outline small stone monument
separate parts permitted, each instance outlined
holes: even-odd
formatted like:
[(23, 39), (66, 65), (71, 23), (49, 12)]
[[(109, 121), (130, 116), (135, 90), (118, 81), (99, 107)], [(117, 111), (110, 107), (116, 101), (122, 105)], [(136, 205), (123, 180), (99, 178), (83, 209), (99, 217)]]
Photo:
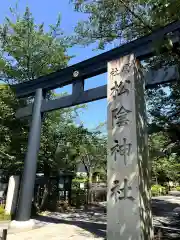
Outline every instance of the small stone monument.
[(10, 214), (10, 215), (15, 213), (17, 201), (18, 196), (19, 184), (19, 178), (20, 180), (19, 176), (11, 176), (9, 179), (8, 189), (7, 194), (5, 210), (6, 214)]

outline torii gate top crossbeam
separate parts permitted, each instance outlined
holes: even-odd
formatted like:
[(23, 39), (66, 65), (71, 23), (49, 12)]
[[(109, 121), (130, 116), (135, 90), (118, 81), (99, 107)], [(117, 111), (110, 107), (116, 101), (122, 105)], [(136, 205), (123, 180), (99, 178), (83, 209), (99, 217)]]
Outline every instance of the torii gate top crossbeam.
[[(40, 77), (35, 80), (25, 82), (20, 84), (12, 85), (12, 87), (15, 91), (18, 97), (22, 98), (23, 97), (27, 97), (32, 95), (35, 93), (36, 89), (40, 88), (46, 91), (54, 89), (58, 87), (62, 87), (78, 80), (86, 79), (97, 75), (103, 73), (107, 72), (107, 62), (125, 55), (132, 53), (134, 53), (136, 57), (140, 60), (142, 60), (153, 55), (154, 51), (154, 43), (158, 40), (162, 39), (169, 33), (174, 33), (180, 29), (180, 21), (175, 21), (170, 24), (155, 31), (149, 35), (145, 36), (116, 48), (89, 59), (73, 65), (66, 68), (50, 74), (45, 76)], [(174, 40), (174, 44), (177, 43), (177, 40)]]

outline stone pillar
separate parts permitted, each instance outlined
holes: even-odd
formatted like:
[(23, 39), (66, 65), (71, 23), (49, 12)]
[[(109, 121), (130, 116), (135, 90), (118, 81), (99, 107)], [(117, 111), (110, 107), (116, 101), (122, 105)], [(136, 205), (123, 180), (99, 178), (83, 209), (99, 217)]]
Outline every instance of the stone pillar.
[(9, 179), (8, 189), (7, 193), (6, 202), (5, 210), (6, 214), (14, 214), (16, 209), (17, 200), (19, 187), (19, 183), (20, 177), (18, 176), (11, 176)]
[(108, 185), (107, 208), (107, 240), (149, 240), (153, 238), (151, 209), (150, 204), (150, 173), (148, 159), (148, 147), (146, 127), (146, 111), (144, 95), (144, 80), (140, 71), (140, 66), (135, 58), (133, 54), (123, 57), (117, 60), (112, 61), (108, 63), (108, 121), (108, 158), (107, 169)]

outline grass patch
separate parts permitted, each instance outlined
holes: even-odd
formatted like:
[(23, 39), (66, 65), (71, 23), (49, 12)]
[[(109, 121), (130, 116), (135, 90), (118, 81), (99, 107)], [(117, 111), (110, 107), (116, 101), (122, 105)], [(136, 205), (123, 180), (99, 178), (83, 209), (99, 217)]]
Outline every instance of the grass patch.
[(6, 214), (0, 214), (0, 221), (5, 221), (9, 220), (10, 221), (11, 220), (11, 216)]
[(0, 206), (0, 221), (4, 221), (11, 220), (11, 215), (5, 213), (5, 209), (3, 208), (6, 206)]

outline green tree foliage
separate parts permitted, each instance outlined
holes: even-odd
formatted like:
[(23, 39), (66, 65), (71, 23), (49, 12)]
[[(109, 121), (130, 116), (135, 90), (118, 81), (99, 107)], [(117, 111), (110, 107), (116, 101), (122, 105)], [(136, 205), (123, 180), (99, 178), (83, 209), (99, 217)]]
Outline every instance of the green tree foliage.
[(25, 152), (27, 144), (27, 133), (29, 128), (27, 120), (22, 120), (20, 121), (15, 118), (15, 112), (19, 107), (24, 105), (24, 101), (18, 101), (15, 96), (7, 85), (0, 85), (0, 142), (0, 159), (1, 167), (4, 171), (5, 175), (18, 174), (21, 170)]
[[(106, 137), (102, 136), (100, 132), (96, 131), (92, 132), (82, 126), (78, 127), (71, 123), (70, 125), (61, 130), (61, 135), (58, 147), (56, 153), (56, 158), (59, 163), (59, 167), (63, 169), (64, 168), (75, 171), (78, 163), (82, 163), (84, 166), (88, 175), (92, 177), (92, 174), (97, 171), (101, 171), (105, 173), (106, 169)], [(58, 160), (61, 156), (61, 161)], [(66, 140), (66, 146), (64, 143)]]
[[(1, 42), (0, 53), (0, 70), (1, 78), (4, 82), (9, 84), (35, 80), (38, 77), (63, 68), (67, 65), (69, 58), (66, 53), (68, 47), (66, 39), (60, 28), (60, 17), (55, 25), (50, 26), (49, 32), (45, 32), (43, 24), (36, 25), (33, 16), (27, 7), (25, 12), (22, 16), (18, 14), (17, 9), (10, 9), (14, 19), (6, 18), (5, 22), (0, 27), (0, 36)], [(68, 168), (76, 171), (77, 157), (80, 153), (81, 144), (88, 135), (88, 142), (85, 147), (89, 147), (88, 156), (93, 159), (88, 167), (89, 171), (93, 168), (98, 167), (97, 163), (101, 156), (95, 148), (95, 143), (100, 145), (100, 140), (93, 138), (90, 143), (90, 135), (93, 135), (87, 129), (76, 127), (73, 122), (77, 115), (77, 109), (83, 106), (77, 106), (77, 107), (55, 111), (50, 113), (46, 113), (44, 117), (41, 138), (41, 142), (38, 165), (38, 171), (43, 172), (47, 177), (60, 168), (66, 168), (67, 164), (62, 165), (68, 161)], [(13, 174), (22, 170), (23, 162), (27, 148), (27, 142), (29, 126), (29, 120), (19, 120), (15, 118), (15, 113), (18, 108), (27, 102), (25, 101), (18, 101), (7, 85), (2, 85), (0, 98), (1, 104), (1, 120), (0, 124), (1, 138), (1, 143), (0, 147), (2, 164), (10, 175), (10, 166)], [(51, 92), (47, 98), (53, 99), (61, 96), (59, 96)], [(60, 155), (55, 154), (60, 148)], [(87, 144), (92, 144), (92, 150)], [(70, 146), (66, 147), (68, 142), (70, 142)]]
[[(27, 7), (23, 15), (19, 15), (17, 9), (11, 9), (12, 18), (6, 18), (4, 24), (0, 25), (0, 70), (1, 80), (7, 84), (18, 83), (26, 81), (32, 81), (38, 77), (60, 69), (66, 67), (70, 57), (67, 56), (67, 48), (69, 47), (66, 43), (66, 38), (63, 34), (60, 28), (60, 17), (55, 25), (51, 25), (48, 32), (45, 32), (43, 24), (37, 25), (29, 9)], [(0, 126), (1, 136), (1, 154), (2, 166), (6, 167), (8, 173), (10, 174), (9, 165), (14, 172), (22, 170), (16, 166), (22, 166), (26, 151), (29, 126), (29, 120), (21, 120), (15, 119), (15, 112), (22, 105), (16, 98), (7, 85), (1, 85), (0, 102), (1, 100), (1, 118)], [(39, 160), (39, 170), (47, 172), (47, 164), (49, 169), (49, 173), (52, 168), (53, 156), (56, 150), (58, 138), (58, 127), (64, 124), (65, 126), (70, 120), (72, 121), (75, 114), (75, 109), (57, 111), (45, 115), (45, 119), (42, 130), (42, 139)], [(58, 97), (51, 93), (47, 96), (52, 99)], [(23, 104), (26, 103), (25, 99)]]
[(150, 143), (155, 142), (151, 145), (154, 151), (159, 150), (164, 153), (162, 157), (159, 157), (157, 154), (152, 156), (154, 169), (153, 170), (157, 175), (162, 174), (167, 177), (171, 180), (176, 180), (177, 182), (179, 178), (180, 168), (180, 153), (179, 149), (180, 145), (179, 130), (180, 125), (179, 118), (179, 97), (180, 93), (179, 89), (179, 82), (168, 85), (170, 86), (166, 88), (161, 88), (148, 91), (148, 97), (149, 114), (150, 118), (149, 125)]
[(40, 76), (45, 75), (51, 72), (56, 71), (67, 66), (68, 61), (70, 58), (67, 54), (67, 48), (69, 47), (66, 43), (66, 39), (63, 33), (60, 28), (60, 17), (58, 17), (57, 24), (50, 26), (49, 32), (45, 32), (43, 23), (39, 25), (35, 24), (34, 19), (28, 7), (23, 15), (24, 16), (19, 15), (17, 9), (11, 9), (11, 12), (15, 20), (6, 17), (4, 24), (0, 25), (0, 38), (1, 42), (0, 55), (0, 64), (1, 80), (10, 83), (17, 83), (25, 81), (32, 80)]
[[(91, 192), (92, 180), (93, 174), (97, 172), (105, 179), (106, 173), (107, 149), (107, 142), (105, 137), (101, 135), (101, 133), (97, 131), (91, 132), (84, 128), (83, 126), (77, 127), (75, 125), (71, 125), (68, 129), (65, 129), (62, 137), (61, 138), (63, 142), (63, 138), (67, 140), (67, 145), (60, 144), (57, 150), (56, 154), (56, 158), (60, 164), (60, 168), (69, 169), (75, 171), (77, 171), (78, 164), (83, 164), (87, 174), (88, 187), (89, 197), (89, 201), (92, 202), (92, 190)], [(61, 158), (61, 161), (58, 159)]]
[(164, 184), (165, 182), (172, 181), (179, 181), (180, 173), (180, 167), (179, 156), (175, 153), (171, 151), (170, 152), (168, 148), (169, 142), (169, 137), (167, 133), (163, 131), (162, 132), (154, 133), (149, 136), (149, 145), (150, 159), (152, 162), (152, 177), (153, 181), (157, 184)]
[(130, 1), (124, 0), (101, 0), (97, 1), (89, 0), (91, 1), (81, 0), (70, 0), (74, 5), (75, 11), (82, 12), (87, 15), (87, 19), (83, 21), (80, 21), (75, 29), (77, 40), (84, 44), (90, 43), (98, 41), (100, 48), (104, 48), (104, 45), (113, 41), (116, 40), (117, 44), (121, 45), (124, 41), (131, 40), (151, 32), (151, 31), (167, 24), (175, 20), (179, 19), (179, 15), (178, 10), (180, 6), (180, 2), (177, 0), (168, 0), (164, 1), (160, 0), (155, 1), (153, 0), (134, 0)]
[[(79, 22), (75, 29), (75, 33), (73, 37), (74, 42), (79, 44), (79, 43), (84, 45), (97, 42), (98, 44), (98, 48), (103, 49), (107, 44), (112, 43), (116, 46), (121, 45), (127, 42), (150, 33), (154, 30), (167, 24), (179, 19), (179, 14), (178, 10), (180, 6), (180, 1), (176, 0), (156, 0), (134, 0), (130, 1), (124, 0), (99, 0), (101, 1), (70, 0), (74, 5), (74, 10), (86, 14), (87, 19)], [(167, 84), (165, 88), (162, 86), (147, 91), (149, 125), (150, 141), (151, 159), (153, 162), (153, 174), (159, 177), (159, 176), (164, 174), (166, 178), (177, 180), (179, 176), (180, 141), (179, 136), (179, 118), (180, 114), (179, 107), (179, 97), (180, 93), (179, 82), (171, 84)], [(170, 41), (162, 41), (157, 39), (156, 43), (157, 47), (157, 54), (145, 62), (151, 67), (157, 69), (162, 66), (175, 64), (179, 64), (179, 49), (173, 47)], [(160, 48), (163, 44), (166, 46), (168, 51), (166, 53), (162, 53)], [(157, 155), (161, 152), (163, 152), (162, 156)]]
[[(46, 113), (43, 124), (42, 131), (41, 140), (41, 144), (39, 156), (39, 160), (38, 170), (44, 172), (46, 176), (48, 176), (54, 172), (55, 173), (60, 168), (65, 168), (64, 162), (67, 161), (67, 149), (68, 139), (69, 139), (73, 140), (74, 135), (72, 134), (71, 136), (72, 124), (76, 130), (77, 129), (79, 128), (74, 125), (74, 120), (75, 120), (78, 114), (77, 110), (85, 108), (83, 107), (85, 106), (81, 105), (80, 106), (72, 107), (73, 108), (62, 109), (48, 113)], [(62, 149), (60, 151), (60, 155), (57, 159), (57, 153), (58, 149)], [(55, 95), (53, 96), (60, 97), (60, 95)], [(68, 170), (73, 170), (73, 168), (72, 168)], [(69, 152), (69, 147), (68, 150)]]

